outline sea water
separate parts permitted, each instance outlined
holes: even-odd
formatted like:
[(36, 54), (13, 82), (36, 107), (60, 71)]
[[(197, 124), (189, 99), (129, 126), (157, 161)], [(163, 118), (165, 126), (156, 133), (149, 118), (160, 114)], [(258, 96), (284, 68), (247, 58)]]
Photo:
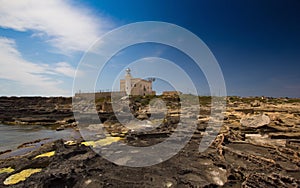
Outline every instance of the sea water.
[(78, 132), (77, 132), (73, 129), (69, 128), (64, 130), (58, 131), (54, 130), (49, 127), (38, 125), (6, 125), (0, 124), (0, 151), (11, 150), (17, 149), (18, 146), (24, 143), (31, 142), (40, 139), (49, 139), (47, 140), (62, 139), (69, 140), (71, 139), (78, 138)]

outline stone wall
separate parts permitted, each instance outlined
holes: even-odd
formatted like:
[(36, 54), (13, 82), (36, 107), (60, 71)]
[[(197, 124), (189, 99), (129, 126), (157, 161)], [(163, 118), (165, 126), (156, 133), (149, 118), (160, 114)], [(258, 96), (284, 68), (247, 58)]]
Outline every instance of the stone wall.
[(95, 99), (107, 97), (111, 97), (112, 94), (115, 95), (125, 96), (126, 94), (125, 92), (121, 91), (119, 92), (104, 92), (88, 93), (77, 93), (76, 92), (75, 97), (82, 98), (95, 98)]

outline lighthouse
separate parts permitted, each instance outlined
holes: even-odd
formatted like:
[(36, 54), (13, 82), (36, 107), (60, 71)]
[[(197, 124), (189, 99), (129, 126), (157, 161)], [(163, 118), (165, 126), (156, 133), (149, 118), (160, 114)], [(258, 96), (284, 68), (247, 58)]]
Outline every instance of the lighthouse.
[(155, 91), (152, 90), (152, 81), (153, 83), (155, 79), (151, 78), (147, 79), (147, 80), (139, 78), (136, 78), (132, 77), (130, 68), (128, 68), (124, 71), (126, 71), (124, 79), (121, 79), (120, 82), (120, 91), (125, 92), (127, 96), (128, 95), (138, 95), (142, 96), (149, 95), (155, 95)]
[(130, 68), (128, 68), (126, 69), (125, 80), (125, 90), (127, 95), (130, 95), (131, 93), (131, 88), (132, 86), (131, 81), (132, 77), (130, 72), (131, 72)]

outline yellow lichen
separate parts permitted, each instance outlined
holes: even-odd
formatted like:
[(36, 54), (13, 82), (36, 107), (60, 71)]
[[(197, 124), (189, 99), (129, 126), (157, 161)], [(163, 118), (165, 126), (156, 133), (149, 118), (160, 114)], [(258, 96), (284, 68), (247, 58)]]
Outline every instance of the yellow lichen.
[(6, 167), (8, 168), (1, 168), (0, 170), (0, 174), (5, 173), (10, 173), (14, 171), (14, 169), (10, 167)]
[(107, 138), (96, 141), (96, 145), (104, 146), (112, 144), (113, 142), (117, 142), (117, 141), (121, 140), (121, 137), (107, 137)]
[(5, 179), (6, 180), (2, 183), (5, 185), (13, 185), (25, 180), (33, 174), (36, 173), (41, 172), (42, 169), (28, 169), (24, 170), (18, 173), (12, 175)]
[(96, 146), (95, 141), (84, 141), (86, 142), (81, 142), (82, 145), (95, 147)]
[(113, 132), (109, 134), (113, 137), (115, 137), (119, 135), (119, 133), (118, 133)]
[(82, 142), (81, 144), (86, 146), (90, 146), (94, 147), (99, 146), (104, 146), (112, 144), (113, 142), (117, 142), (117, 141), (121, 140), (121, 137), (107, 137), (107, 138), (96, 141), (90, 141)]
[(44, 157), (50, 157), (55, 155), (55, 151), (51, 151), (51, 152), (44, 153), (36, 156), (35, 158), (34, 156), (34, 159)]
[(65, 145), (67, 145), (71, 146), (76, 145), (76, 142), (71, 140), (64, 142)]

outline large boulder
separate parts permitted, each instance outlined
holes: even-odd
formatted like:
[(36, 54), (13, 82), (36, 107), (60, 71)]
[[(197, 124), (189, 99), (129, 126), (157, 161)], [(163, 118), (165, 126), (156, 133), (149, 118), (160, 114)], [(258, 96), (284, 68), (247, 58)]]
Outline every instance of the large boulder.
[(244, 117), (240, 120), (241, 125), (247, 127), (257, 128), (262, 126), (267, 125), (270, 123), (270, 118), (268, 116), (264, 115), (248, 115)]

